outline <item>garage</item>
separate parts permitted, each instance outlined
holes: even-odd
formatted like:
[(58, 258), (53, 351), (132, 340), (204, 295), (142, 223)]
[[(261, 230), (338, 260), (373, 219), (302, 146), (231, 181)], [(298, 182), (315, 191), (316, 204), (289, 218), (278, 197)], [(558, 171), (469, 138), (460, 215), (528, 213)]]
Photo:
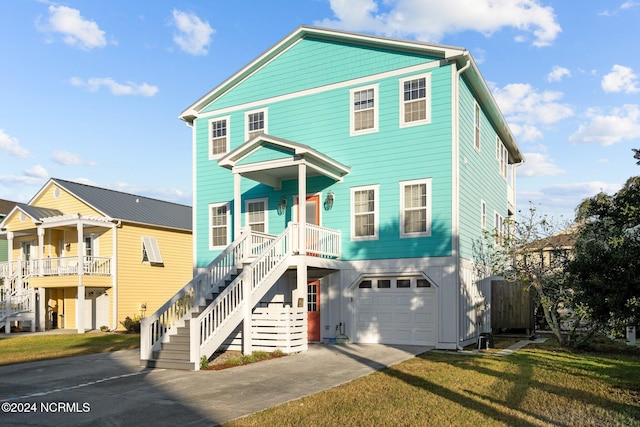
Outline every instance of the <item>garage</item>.
[(364, 343), (404, 344), (411, 345), (435, 345), (437, 341), (436, 314), (437, 288), (423, 277), (386, 277), (382, 278), (366, 278), (358, 283), (354, 291), (355, 326), (354, 342)]

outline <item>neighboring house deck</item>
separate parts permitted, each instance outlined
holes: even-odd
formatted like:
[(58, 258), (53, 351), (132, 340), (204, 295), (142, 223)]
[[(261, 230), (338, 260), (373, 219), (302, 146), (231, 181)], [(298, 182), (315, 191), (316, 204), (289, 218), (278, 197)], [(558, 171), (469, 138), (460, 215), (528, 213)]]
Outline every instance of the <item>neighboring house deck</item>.
[(475, 276), (472, 249), (474, 240), (493, 227), (503, 231), (504, 219), (515, 213), (515, 166), (524, 160), (520, 150), (469, 52), (461, 48), (302, 26), (188, 107), (180, 116), (192, 128), (194, 145), (194, 253), (198, 275), (156, 312), (143, 319), (141, 357), (146, 365), (198, 369), (201, 358), (209, 358), (218, 348), (237, 348), (247, 353), (255, 349), (305, 350), (308, 342), (347, 339), (360, 343), (417, 344), (452, 350), (472, 342), (490, 326), (490, 279)]
[(102, 328), (110, 330), (122, 329), (121, 322), (127, 317), (138, 318), (155, 309), (192, 277), (193, 268), (190, 253), (192, 245), (190, 207), (64, 180), (53, 178), (27, 203), (17, 203), (0, 224), (0, 238), (8, 243), (7, 260), (0, 263), (1, 301), (0, 321), (9, 333), (9, 324), (28, 327), (32, 330), (73, 329), (80, 332)]

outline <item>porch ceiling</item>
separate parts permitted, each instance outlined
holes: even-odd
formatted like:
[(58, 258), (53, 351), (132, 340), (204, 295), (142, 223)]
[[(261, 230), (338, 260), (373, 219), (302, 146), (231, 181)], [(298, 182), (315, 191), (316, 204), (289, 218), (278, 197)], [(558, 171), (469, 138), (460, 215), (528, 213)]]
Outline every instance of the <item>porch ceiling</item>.
[[(298, 166), (303, 163), (307, 166), (307, 177), (320, 176), (325, 176), (335, 181), (340, 181), (350, 172), (350, 167), (345, 165), (330, 157), (306, 145), (263, 134), (249, 141), (227, 154), (218, 161), (219, 166), (231, 169), (234, 173), (238, 173), (242, 176), (273, 187), (279, 190), (282, 181), (298, 179)], [(250, 158), (260, 151), (268, 148), (277, 149), (281, 155), (273, 158), (256, 160)]]

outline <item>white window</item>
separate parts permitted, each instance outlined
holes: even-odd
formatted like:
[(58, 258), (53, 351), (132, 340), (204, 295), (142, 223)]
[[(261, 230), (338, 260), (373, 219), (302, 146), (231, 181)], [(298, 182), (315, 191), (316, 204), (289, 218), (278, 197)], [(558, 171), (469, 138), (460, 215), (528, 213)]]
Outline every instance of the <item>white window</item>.
[(400, 126), (402, 127), (429, 123), (431, 119), (430, 114), (430, 86), (431, 74), (415, 76), (408, 79), (400, 80)]
[(214, 159), (220, 157), (229, 151), (230, 144), (229, 137), (229, 120), (228, 116), (223, 118), (217, 118), (209, 121), (209, 158)]
[(210, 224), (210, 244), (209, 242), (210, 249), (218, 249), (223, 248), (230, 243), (230, 217), (229, 202), (219, 203), (209, 205), (210, 216), (209, 220)]
[(400, 183), (401, 206), (400, 207), (401, 213), (400, 217), (401, 233), (401, 237), (422, 237), (431, 235), (431, 179), (424, 179), (422, 180), (408, 181)]
[(142, 236), (142, 262), (147, 262), (151, 264), (163, 264), (163, 260), (159, 248), (158, 243), (155, 237), (147, 236)]
[(268, 232), (267, 221), (267, 214), (266, 216), (268, 199), (266, 198), (259, 199), (247, 200), (245, 203), (245, 222), (253, 231), (262, 232)]
[(479, 151), (480, 149), (480, 129), (481, 111), (480, 107), (476, 102), (474, 105), (474, 145), (475, 149)]
[(483, 231), (486, 230), (487, 221), (486, 212), (486, 203), (483, 199), (481, 202), (481, 226)]
[(378, 108), (377, 103), (378, 84), (372, 86), (354, 89), (350, 91), (351, 106), (350, 104), (351, 122), (351, 135), (375, 132), (378, 130)]
[(267, 118), (268, 114), (266, 109), (261, 109), (263, 110), (258, 110), (245, 113), (245, 130), (246, 140), (250, 140), (261, 134), (267, 134)]
[(373, 185), (371, 186), (351, 188), (351, 240), (373, 240), (378, 239), (379, 209), (379, 203), (378, 199), (379, 185)]
[(496, 137), (496, 158), (499, 162), (500, 170), (501, 175), (506, 179), (507, 178), (508, 164), (508, 153), (506, 148), (502, 142), (499, 137)]
[(500, 245), (504, 244), (505, 236), (505, 232), (506, 226), (504, 217), (497, 212), (494, 212), (494, 227), (496, 235), (496, 243)]

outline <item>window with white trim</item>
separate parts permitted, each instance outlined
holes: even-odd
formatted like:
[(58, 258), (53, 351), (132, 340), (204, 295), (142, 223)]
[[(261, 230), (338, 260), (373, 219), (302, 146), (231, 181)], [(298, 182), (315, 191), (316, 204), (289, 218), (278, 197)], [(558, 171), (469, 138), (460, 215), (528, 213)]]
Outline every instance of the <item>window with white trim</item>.
[(142, 236), (142, 263), (159, 264), (163, 264), (163, 260), (159, 248), (158, 243), (156, 238), (151, 236)]
[(268, 198), (260, 198), (262, 199), (245, 200), (245, 223), (250, 227), (252, 231), (263, 232), (268, 232), (267, 221), (267, 208)]
[(225, 202), (223, 203), (209, 204), (209, 227), (210, 231), (209, 240), (209, 245), (210, 249), (218, 249), (226, 247), (230, 242), (230, 215), (229, 202)]
[(494, 226), (496, 243), (500, 245), (504, 244), (505, 238), (505, 233), (506, 227), (505, 222), (505, 218), (496, 211), (494, 214)]
[(251, 111), (246, 113), (245, 116), (246, 140), (250, 140), (261, 134), (267, 133), (267, 118), (268, 114), (266, 108), (261, 110)]
[(374, 185), (370, 186), (351, 188), (351, 240), (373, 240), (378, 239), (379, 209), (379, 203), (378, 199), (379, 185)]
[(479, 104), (475, 103), (474, 104), (474, 145), (475, 149), (479, 151), (480, 149), (480, 140), (481, 136), (480, 132), (481, 110)]
[(481, 200), (481, 226), (483, 231), (486, 230), (487, 221), (486, 208), (486, 202), (483, 200)]
[(374, 132), (378, 131), (378, 102), (376, 101), (378, 89), (378, 84), (372, 86), (359, 88), (350, 90), (351, 107), (350, 105), (351, 115), (351, 135)]
[(220, 157), (229, 151), (230, 144), (229, 137), (229, 118), (227, 117), (214, 119), (209, 121), (209, 158), (214, 159)]
[(508, 153), (506, 148), (502, 142), (499, 137), (496, 137), (496, 158), (499, 163), (501, 176), (506, 179), (507, 178), (508, 164)]
[(430, 114), (430, 86), (431, 74), (424, 74), (426, 75), (414, 76), (400, 81), (400, 94), (401, 98), (400, 105), (400, 127), (429, 123), (431, 119)]
[(400, 233), (401, 237), (422, 237), (431, 235), (431, 179), (424, 179), (422, 180), (407, 181), (400, 183), (401, 210), (400, 221), (401, 228)]

